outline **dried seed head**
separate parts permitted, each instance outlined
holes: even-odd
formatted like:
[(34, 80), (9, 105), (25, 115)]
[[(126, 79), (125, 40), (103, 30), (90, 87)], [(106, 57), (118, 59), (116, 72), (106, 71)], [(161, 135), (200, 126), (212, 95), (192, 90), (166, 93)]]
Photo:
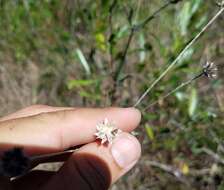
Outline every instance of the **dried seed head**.
[(0, 175), (2, 175), (8, 177), (14, 177), (23, 174), (27, 171), (29, 167), (30, 160), (24, 153), (22, 149), (23, 148), (14, 148), (5, 152), (4, 153), (0, 161)]
[(96, 125), (98, 126), (96, 126), (97, 132), (95, 134), (96, 138), (101, 140), (101, 144), (103, 144), (107, 142), (110, 144), (112, 144), (112, 142), (117, 135), (122, 131), (116, 127), (113, 123), (109, 123), (108, 119), (106, 118), (105, 117), (104, 121)]
[(212, 62), (208, 62), (207, 60), (206, 64), (203, 65), (203, 72), (205, 76), (212, 79), (216, 79), (218, 75), (218, 69), (216, 65)]
[(216, 4), (220, 7), (224, 7), (224, 0), (221, 0), (219, 3), (217, 0)]

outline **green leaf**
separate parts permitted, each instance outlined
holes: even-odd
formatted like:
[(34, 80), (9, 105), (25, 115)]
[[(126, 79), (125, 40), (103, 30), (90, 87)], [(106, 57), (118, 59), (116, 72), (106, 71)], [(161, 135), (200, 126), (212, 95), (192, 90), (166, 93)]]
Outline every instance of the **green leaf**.
[(116, 35), (117, 39), (119, 39), (127, 36), (129, 32), (129, 27), (126, 25), (123, 26), (117, 31)]
[[(139, 38), (139, 43), (140, 49), (144, 49), (145, 47), (145, 39), (143, 33), (140, 33)], [(145, 61), (146, 54), (145, 51), (140, 51), (139, 54), (140, 63)]]
[(70, 90), (74, 88), (80, 87), (89, 86), (93, 84), (97, 83), (97, 80), (70, 80), (67, 84), (69, 90)]
[(199, 9), (202, 2), (202, 0), (193, 0), (191, 3), (192, 6), (191, 11), (191, 16), (193, 16), (198, 10)]
[(192, 19), (191, 19), (198, 10), (199, 8), (200, 10), (200, 6), (202, 2), (202, 0), (191, 0), (193, 1), (189, 1), (185, 2), (184, 6), (183, 7), (180, 11), (178, 19), (178, 22), (180, 26), (180, 31), (183, 36), (187, 34), (188, 30), (188, 28), (190, 24), (192, 21)]
[(90, 75), (91, 73), (89, 65), (86, 59), (85, 58), (85, 57), (80, 49), (76, 49), (76, 54), (80, 62), (84, 68), (85, 70), (87, 75)]
[(154, 132), (152, 128), (152, 127), (147, 124), (145, 126), (146, 132), (150, 140), (154, 140)]
[(195, 26), (198, 30), (199, 29), (204, 25), (205, 25), (205, 22), (206, 24), (208, 17), (207, 19), (207, 15), (205, 15), (201, 17), (198, 21)]
[(180, 101), (183, 101), (185, 98), (185, 94), (181, 92), (176, 92), (175, 94), (176, 98)]
[(105, 37), (103, 33), (97, 33), (95, 36), (96, 43), (98, 48), (104, 51), (106, 50), (106, 41)]
[(190, 2), (186, 2), (183, 7), (180, 11), (178, 19), (178, 23), (179, 21), (181, 35), (183, 35), (183, 36), (187, 34), (187, 30), (191, 16), (190, 13), (191, 4)]
[(187, 50), (186, 51), (183, 55), (181, 60), (179, 61), (179, 65), (185, 62), (190, 60), (191, 59), (194, 52), (194, 48), (190, 48)]
[(195, 113), (197, 107), (198, 101), (198, 97), (197, 92), (195, 88), (193, 88), (191, 92), (191, 94), (189, 100), (189, 104), (188, 113), (190, 117), (193, 117)]

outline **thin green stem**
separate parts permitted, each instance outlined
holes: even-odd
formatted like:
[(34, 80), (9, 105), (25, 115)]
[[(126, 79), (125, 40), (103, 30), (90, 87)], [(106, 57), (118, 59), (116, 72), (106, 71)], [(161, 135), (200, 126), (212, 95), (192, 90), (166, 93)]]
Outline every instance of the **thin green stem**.
[(161, 12), (165, 9), (170, 5), (172, 4), (171, 1), (167, 1), (166, 3), (157, 10), (151, 15), (146, 18), (142, 23), (138, 24), (135, 26), (135, 30), (137, 30), (145, 27), (146, 23), (147, 24), (153, 19)]
[(117, 81), (120, 75), (122, 69), (123, 69), (126, 59), (127, 53), (131, 43), (132, 39), (134, 35), (134, 30), (132, 27), (131, 30), (130, 34), (128, 38), (127, 45), (126, 44), (124, 52), (121, 58), (120, 64), (118, 66), (114, 76), (114, 80)]
[(113, 39), (111, 39), (113, 34), (113, 12), (116, 6), (117, 2), (117, 0), (114, 0), (110, 6), (109, 11), (109, 15), (108, 19), (109, 25), (109, 37), (110, 35), (108, 42), (109, 40), (109, 50), (110, 56), (109, 54), (110, 58), (109, 65), (111, 70), (113, 70), (113, 51), (112, 53), (113, 49)]
[(148, 109), (156, 104), (160, 101), (165, 99), (179, 90), (184, 87), (190, 84), (195, 80), (203, 76), (204, 76), (204, 72), (202, 72), (193, 78), (183, 83), (182, 83), (174, 89), (173, 90), (169, 92), (165, 95), (161, 97), (157, 100), (149, 105), (144, 109), (144, 111)]

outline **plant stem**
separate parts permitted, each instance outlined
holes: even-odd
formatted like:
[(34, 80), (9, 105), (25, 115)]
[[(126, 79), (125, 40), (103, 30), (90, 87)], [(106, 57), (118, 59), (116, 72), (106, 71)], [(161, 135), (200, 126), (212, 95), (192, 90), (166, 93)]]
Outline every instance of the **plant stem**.
[(118, 66), (114, 75), (114, 81), (116, 81), (117, 82), (119, 78), (121, 72), (124, 66), (126, 59), (127, 53), (131, 43), (132, 39), (134, 35), (134, 28), (132, 27), (129, 35), (128, 40), (123, 53), (121, 57), (121, 60)]
[(172, 4), (171, 1), (168, 1), (161, 7), (157, 10), (151, 15), (146, 18), (142, 23), (138, 24), (134, 24), (132, 25), (130, 30), (131, 30), (129, 34), (128, 40), (123, 53), (121, 57), (121, 61), (120, 61), (118, 66), (115, 72), (114, 77), (114, 81), (118, 81), (120, 74), (125, 64), (128, 50), (130, 46), (131, 42), (135, 32), (143, 28), (152, 20), (161, 12), (165, 9), (170, 5)]
[(163, 100), (179, 90), (184, 87), (188, 85), (194, 81), (195, 80), (203, 76), (204, 76), (204, 72), (202, 72), (193, 78), (183, 83), (182, 83), (174, 89), (173, 90), (169, 92), (165, 95), (160, 98), (146, 107), (144, 110), (144, 111), (148, 109), (156, 104), (160, 101)]
[(113, 32), (113, 21), (112, 23), (113, 17), (113, 12), (115, 7), (117, 3), (117, 0), (114, 0), (110, 6), (109, 11), (109, 16), (108, 20), (109, 24), (109, 36), (110, 36), (108, 42), (109, 41), (110, 48), (109, 46), (110, 59), (109, 64), (111, 70), (113, 70), (113, 57), (112, 53), (113, 47), (113, 40), (110, 41), (109, 40), (110, 40), (111, 36), (112, 38)]
[(140, 97), (133, 106), (133, 107), (137, 107), (141, 102), (148, 94), (157, 83), (172, 69), (183, 56), (186, 52), (201, 36), (210, 26), (223, 12), (224, 11), (224, 7), (220, 9), (216, 14), (202, 29), (185, 47), (176, 58), (167, 68), (149, 87)]
[(153, 19), (161, 12), (165, 9), (170, 5), (172, 4), (171, 1), (167, 1), (166, 3), (157, 10), (151, 15), (146, 18), (143, 22), (135, 26), (135, 30), (137, 30), (145, 27), (145, 25), (146, 25)]
[(152, 20), (162, 11), (169, 6), (169, 5), (173, 3), (171, 1), (167, 1), (164, 5), (157, 10), (151, 15), (149, 16), (143, 21), (139, 24), (132, 24), (132, 18), (133, 14), (129, 19), (129, 22), (131, 26), (130, 29), (130, 31), (126, 45), (122, 54), (121, 57), (120, 61), (114, 73), (113, 78), (113, 86), (110, 92), (111, 96), (111, 101), (113, 104), (116, 99), (115, 95), (119, 79), (119, 77), (123, 68), (125, 64), (128, 51), (129, 48), (133, 38), (136, 31), (138, 31), (143, 28)]

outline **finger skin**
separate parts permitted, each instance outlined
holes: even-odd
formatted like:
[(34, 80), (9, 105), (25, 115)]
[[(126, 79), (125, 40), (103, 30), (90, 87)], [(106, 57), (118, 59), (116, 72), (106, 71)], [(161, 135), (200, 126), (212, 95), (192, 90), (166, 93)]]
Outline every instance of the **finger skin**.
[[(77, 152), (73, 153), (70, 157), (58, 172), (33, 171), (26, 175), (13, 180), (13, 186), (16, 189), (24, 189), (29, 187), (29, 189), (50, 190), (52, 189), (57, 190), (71, 190), (75, 189), (84, 190), (105, 190), (119, 178), (122, 176), (134, 166), (139, 158), (141, 154), (141, 148), (139, 143), (135, 137), (127, 133), (120, 133), (114, 141), (112, 145), (102, 145), (96, 142), (88, 144), (80, 148)], [(131, 142), (126, 150), (126, 156), (129, 157), (132, 155), (135, 155), (135, 159), (127, 164), (125, 167), (121, 167), (114, 158), (112, 153), (112, 149), (117, 146), (117, 142), (120, 148), (124, 139), (130, 140)]]
[(125, 168), (121, 168), (116, 162), (113, 157), (111, 153), (111, 146), (114, 145), (104, 146), (100, 145), (96, 142), (86, 145), (79, 149), (79, 151), (73, 154), (70, 158), (63, 166), (54, 177), (52, 177), (43, 189), (44, 190), (54, 189), (55, 190), (71, 190), (75, 189), (84, 190), (105, 190), (119, 178), (132, 168), (137, 161), (141, 154), (141, 148), (139, 143), (136, 138), (129, 134), (123, 133), (122, 135), (126, 136), (136, 143), (135, 147), (132, 151), (133, 154), (136, 154), (136, 158), (137, 158), (135, 162), (129, 166)]
[(74, 110), (66, 110), (43, 113), (37, 115), (26, 117), (9, 120), (0, 123), (0, 149), (2, 150), (7, 149), (13, 146), (20, 146), (24, 147), (27, 152), (31, 154), (39, 154), (49, 152), (53, 152), (63, 150), (72, 146), (88, 143), (94, 141), (95, 139), (94, 133), (96, 132), (96, 124), (100, 122), (105, 118), (109, 118), (109, 121), (114, 121), (118, 128), (122, 129), (124, 131), (130, 131), (137, 127), (140, 121), (141, 116), (139, 111), (133, 108), (106, 108), (102, 109), (84, 108), (79, 108)]
[[(4, 150), (16, 145), (20, 145), (25, 147), (25, 149), (29, 149), (29, 147), (39, 147), (39, 150), (34, 152), (33, 154), (39, 154), (47, 150), (54, 151), (64, 149), (81, 143), (80, 143), (78, 134), (72, 134), (74, 131), (87, 134), (82, 137), (81, 142), (90, 142), (94, 140), (95, 125), (106, 117), (111, 121), (115, 121), (115, 124), (124, 131), (131, 131), (138, 125), (141, 117), (139, 111), (134, 109), (109, 108), (105, 109), (91, 109), (57, 108), (46, 106), (34, 106), (19, 111), (4, 118), (0, 119), (0, 150)], [(95, 142), (84, 146), (77, 152), (79, 153), (71, 157), (57, 174), (51, 173), (47, 179), (40, 173), (34, 177), (28, 174), (28, 176), (36, 182), (36, 178), (40, 179), (41, 186), (47, 184), (44, 189), (69, 189), (67, 190), (76, 188), (81, 189), (108, 189), (109, 185), (114, 182), (131, 168), (135, 163), (127, 168), (123, 169), (117, 165), (111, 156), (110, 148), (105, 146), (100, 146)], [(14, 187), (17, 189), (19, 183), (22, 189), (28, 187), (25, 179), (22, 184), (19, 179)], [(64, 138), (67, 138), (67, 143), (62, 143)], [(82, 170), (89, 171), (86, 173), (82, 173)], [(76, 124), (75, 127), (70, 124)], [(73, 142), (79, 142), (77, 144)]]

